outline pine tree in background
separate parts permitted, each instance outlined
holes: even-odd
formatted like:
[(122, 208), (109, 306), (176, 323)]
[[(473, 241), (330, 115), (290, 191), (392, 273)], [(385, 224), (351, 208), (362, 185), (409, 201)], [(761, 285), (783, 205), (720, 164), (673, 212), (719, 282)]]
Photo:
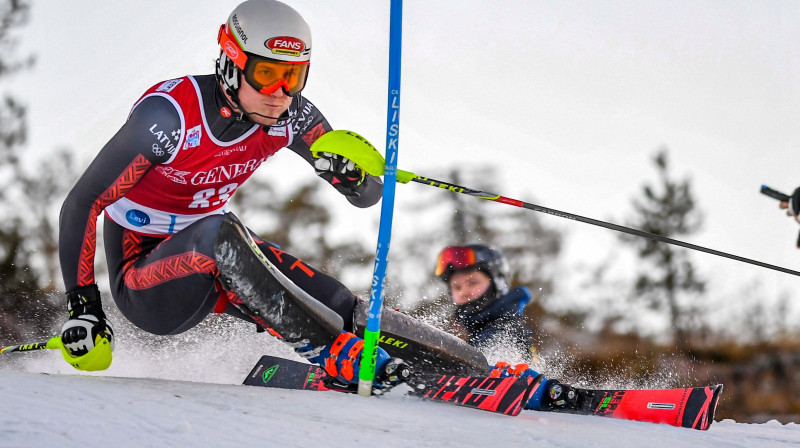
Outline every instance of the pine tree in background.
[[(705, 289), (705, 280), (699, 278), (689, 255), (688, 250), (642, 238), (635, 238), (624, 235), (622, 239), (636, 247), (638, 255), (645, 262), (635, 281), (633, 300), (645, 302), (649, 308), (659, 312), (666, 312), (670, 323), (673, 341), (677, 348), (684, 353), (688, 352), (693, 324), (691, 320), (693, 305), (683, 298), (697, 299)], [(627, 225), (647, 232), (666, 237), (680, 239), (699, 230), (702, 224), (702, 216), (697, 208), (689, 179), (675, 180), (670, 173), (667, 150), (661, 150), (654, 158), (658, 176), (658, 180), (655, 186), (647, 184), (643, 187), (641, 197), (633, 201), (635, 215)]]
[[(52, 191), (42, 179), (48, 179), (63, 194), (64, 186), (58, 181), (69, 177), (63, 166), (40, 167), (35, 176), (26, 173), (21, 162), (22, 149), (27, 141), (27, 124), (26, 107), (11, 95), (5, 94), (0, 104), (0, 160), (4, 160), (0, 168), (0, 227), (0, 341), (9, 342), (51, 335), (61, 295), (54, 294), (53, 281), (55, 273), (52, 256), (55, 252), (55, 231), (47, 212), (52, 200)], [(20, 58), (15, 55), (18, 42), (14, 31), (26, 24), (29, 18), (29, 2), (7, 0), (0, 2), (0, 80), (32, 66), (34, 57)], [(50, 279), (42, 281), (41, 274), (32, 267), (37, 264), (47, 266), (42, 270), (49, 271)], [(38, 180), (40, 188), (30, 188)], [(42, 283), (49, 285), (43, 289)]]
[(14, 0), (2, 0), (0, 3), (0, 78), (29, 67), (34, 63), (33, 55), (26, 58), (11, 57), (16, 51), (18, 40), (14, 35), (14, 30), (21, 27), (26, 24), (29, 19), (30, 7), (30, 1)]

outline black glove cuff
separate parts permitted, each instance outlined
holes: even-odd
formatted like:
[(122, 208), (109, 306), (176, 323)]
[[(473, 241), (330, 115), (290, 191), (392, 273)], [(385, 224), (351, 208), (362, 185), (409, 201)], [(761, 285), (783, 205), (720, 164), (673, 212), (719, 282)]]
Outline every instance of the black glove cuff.
[(345, 181), (333, 185), (339, 192), (345, 196), (359, 198), (366, 188), (367, 184), (366, 180), (354, 186), (352, 182)]
[(70, 317), (76, 317), (83, 314), (91, 314), (101, 318), (106, 318), (102, 308), (99, 287), (95, 284), (91, 284), (93, 285), (78, 287), (66, 293)]

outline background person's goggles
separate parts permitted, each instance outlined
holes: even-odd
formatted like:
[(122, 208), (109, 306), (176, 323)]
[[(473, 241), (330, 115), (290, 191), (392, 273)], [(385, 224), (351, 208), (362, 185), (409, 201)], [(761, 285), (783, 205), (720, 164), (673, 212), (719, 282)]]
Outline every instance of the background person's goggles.
[(466, 247), (446, 247), (439, 255), (436, 266), (435, 273), (436, 276), (441, 276), (451, 270), (463, 269), (473, 266), (477, 263), (478, 259), (477, 253), (474, 249)]

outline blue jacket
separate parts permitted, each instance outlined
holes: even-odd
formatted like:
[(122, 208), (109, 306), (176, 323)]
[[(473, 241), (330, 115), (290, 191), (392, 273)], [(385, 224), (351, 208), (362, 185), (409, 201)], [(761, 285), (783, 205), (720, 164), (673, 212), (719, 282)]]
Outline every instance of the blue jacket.
[(479, 348), (490, 346), (499, 335), (512, 335), (514, 343), (520, 352), (529, 356), (533, 344), (531, 331), (522, 323), (523, 310), (531, 301), (531, 297), (527, 287), (519, 287), (513, 289), (503, 296), (483, 309), (473, 312), (469, 312), (467, 307), (460, 308), (456, 314), (458, 320), (464, 327), (468, 333), (468, 343)]

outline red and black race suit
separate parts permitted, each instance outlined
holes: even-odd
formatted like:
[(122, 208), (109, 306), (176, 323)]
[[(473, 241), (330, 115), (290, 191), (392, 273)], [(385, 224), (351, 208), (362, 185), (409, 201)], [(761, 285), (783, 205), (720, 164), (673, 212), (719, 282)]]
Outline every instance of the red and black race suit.
[[(155, 334), (176, 334), (194, 326), (216, 307), (222, 311), (213, 247), (220, 220), (232, 195), (269, 157), (286, 146), (314, 167), (310, 146), (319, 136), (332, 129), (324, 117), (311, 102), (300, 96), (294, 97), (289, 110), (295, 117), (288, 125), (267, 127), (233, 117), (223, 111), (227, 103), (214, 75), (202, 75), (167, 80), (150, 87), (134, 106), (127, 121), (103, 148), (69, 193), (61, 209), (59, 253), (66, 291), (95, 283), (96, 222), (101, 212), (105, 211), (104, 240), (112, 294), (121, 312), (137, 326)], [(297, 260), (285, 252), (278, 260), (265, 241), (261, 247), (275, 265), (307, 292), (339, 313), (349, 328), (356, 299), (339, 281), (309, 267), (305, 270), (289, 269)], [(366, 189), (358, 195), (346, 197), (356, 207), (369, 207), (381, 198), (380, 178), (368, 176)], [(245, 318), (235, 307), (227, 306), (224, 311)]]

